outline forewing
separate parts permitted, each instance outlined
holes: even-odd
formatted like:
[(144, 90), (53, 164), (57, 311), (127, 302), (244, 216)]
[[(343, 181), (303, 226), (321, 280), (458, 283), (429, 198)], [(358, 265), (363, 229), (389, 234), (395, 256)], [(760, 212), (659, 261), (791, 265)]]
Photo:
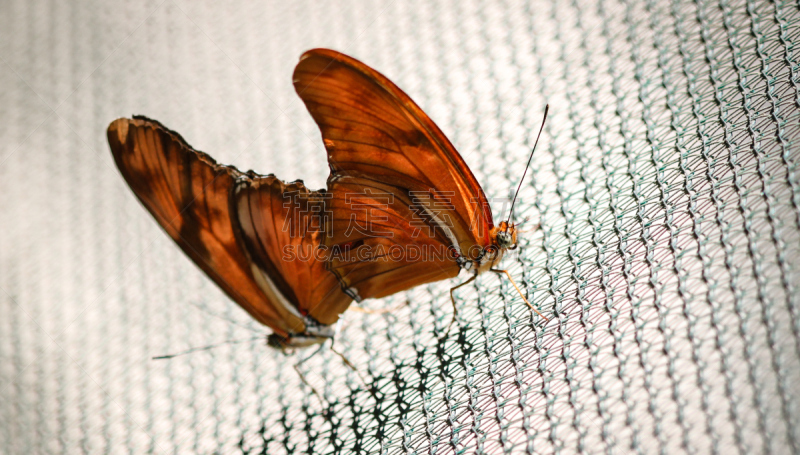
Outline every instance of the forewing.
[(107, 136), (116, 163), (126, 181), (141, 202), (186, 254), (236, 302), (256, 319), (282, 335), (304, 330), (304, 322), (280, 305), (259, 286), (253, 274), (250, 261), (237, 238), (231, 206), (232, 190), (236, 182), (243, 174), (234, 168), (217, 164), (211, 157), (190, 147), (178, 134), (167, 129), (158, 122), (141, 117), (117, 119), (108, 127)]
[(384, 76), (355, 59), (331, 50), (315, 49), (305, 53), (296, 67), (293, 77), (295, 88), (320, 128), (328, 155), (332, 180), (341, 176), (358, 177), (387, 184), (408, 192), (427, 192), (433, 190), (449, 196), (452, 208), (443, 213), (454, 221), (452, 236), (462, 254), (469, 254), (473, 246), (485, 247), (491, 243), (489, 232), (493, 225), (490, 209), (481, 187), (462, 158), (435, 124), (407, 95)]

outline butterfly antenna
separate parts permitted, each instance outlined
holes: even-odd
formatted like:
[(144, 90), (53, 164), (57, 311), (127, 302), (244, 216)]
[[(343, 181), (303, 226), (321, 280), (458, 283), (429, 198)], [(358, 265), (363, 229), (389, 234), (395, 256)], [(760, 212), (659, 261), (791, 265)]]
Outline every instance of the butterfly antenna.
[(546, 105), (542, 122), (539, 133), (538, 134), (534, 146), (532, 150), (524, 172), (514, 196), (511, 207), (507, 223), (509, 223), (513, 215), (513, 211), (515, 202), (517, 197), (520, 190), (528, 169), (531, 163), (532, 159), (534, 153), (544, 126), (548, 113), (549, 109), (549, 105), (550, 104)]
[(261, 336), (244, 339), (236, 340), (231, 340), (202, 347), (191, 348), (191, 349), (178, 353), (170, 355), (152, 357), (153, 360), (170, 359), (175, 357), (180, 356), (194, 352), (209, 350), (223, 345), (230, 344), (237, 344), (241, 343), (250, 342), (262, 338)]
[(254, 327), (249, 326), (225, 316), (213, 312), (206, 308), (201, 305), (191, 301), (189, 303), (207, 314), (229, 323), (233, 324), (246, 329), (253, 332), (258, 332), (258, 330), (253, 328)]

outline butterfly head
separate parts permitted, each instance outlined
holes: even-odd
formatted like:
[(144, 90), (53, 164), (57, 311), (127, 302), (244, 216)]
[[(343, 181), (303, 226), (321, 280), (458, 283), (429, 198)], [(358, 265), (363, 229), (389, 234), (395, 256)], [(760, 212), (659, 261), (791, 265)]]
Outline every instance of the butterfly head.
[(507, 249), (512, 250), (516, 249), (517, 245), (517, 232), (514, 224), (510, 224), (504, 220), (498, 226), (493, 229), (492, 236), (492, 242), (498, 249), (503, 250)]

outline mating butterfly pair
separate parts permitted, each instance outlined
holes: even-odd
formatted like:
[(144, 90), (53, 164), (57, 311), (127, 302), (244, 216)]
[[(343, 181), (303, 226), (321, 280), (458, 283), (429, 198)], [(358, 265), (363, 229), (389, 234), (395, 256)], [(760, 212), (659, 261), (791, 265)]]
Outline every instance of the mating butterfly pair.
[[(326, 190), (310, 191), (299, 180), (288, 184), (271, 175), (261, 175), (218, 164), (213, 158), (189, 146), (180, 135), (145, 117), (115, 120), (107, 129), (108, 140), (118, 168), (138, 198), (187, 255), (239, 305), (275, 332), (267, 339), (275, 347), (301, 347), (321, 343), (333, 336), (333, 325), (353, 300), (384, 297), (423, 284), (455, 277), (462, 268), (471, 271), (473, 277), (450, 291), (471, 282), (481, 272), (509, 273), (493, 269), (507, 249), (516, 247), (517, 231), (507, 220), (495, 226), (484, 192), (467, 165), (442, 132), (408, 96), (384, 76), (359, 61), (332, 50), (314, 49), (303, 54), (293, 74), (294, 88), (321, 129), (330, 169)], [(339, 252), (325, 255), (287, 256), (287, 251)], [(398, 255), (373, 254), (400, 248)], [(424, 257), (403, 253), (422, 250)], [(444, 250), (449, 254), (424, 254)]]

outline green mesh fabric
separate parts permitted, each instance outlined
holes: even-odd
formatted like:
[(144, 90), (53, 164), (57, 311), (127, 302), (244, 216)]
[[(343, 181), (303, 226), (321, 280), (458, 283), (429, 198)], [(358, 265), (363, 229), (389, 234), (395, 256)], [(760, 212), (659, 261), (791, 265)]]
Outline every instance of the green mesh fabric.
[[(800, 453), (800, 188), (798, 139), (800, 103), (800, 4), (787, 2), (482, 1), (478, 0), (200, 3), (180, 0), (129, 2), (0, 1), (0, 392), (0, 453), (378, 453), (382, 454), (521, 453)], [(524, 222), (518, 251), (502, 262), (529, 298), (551, 321), (546, 324), (526, 306), (507, 279), (487, 275), (456, 291), (459, 316), (449, 337), (443, 336), (452, 313), (448, 292), (468, 275), (364, 304), (373, 309), (409, 303), (388, 315), (345, 313), (336, 345), (359, 369), (355, 374), (329, 349), (284, 355), (265, 346), (266, 331), (223, 295), (178, 249), (134, 198), (113, 164), (103, 132), (111, 119), (140, 113), (159, 120), (220, 161), (322, 188), (328, 170), (319, 132), (292, 88), (291, 71), (303, 50), (327, 46), (355, 56), (388, 76), (413, 97), (453, 141), (494, 203), (496, 218), (519, 180), (546, 102), (551, 113), (515, 211)], [(168, 360), (150, 360), (194, 347), (257, 337)], [(325, 399), (317, 400), (293, 369), (298, 367)]]

